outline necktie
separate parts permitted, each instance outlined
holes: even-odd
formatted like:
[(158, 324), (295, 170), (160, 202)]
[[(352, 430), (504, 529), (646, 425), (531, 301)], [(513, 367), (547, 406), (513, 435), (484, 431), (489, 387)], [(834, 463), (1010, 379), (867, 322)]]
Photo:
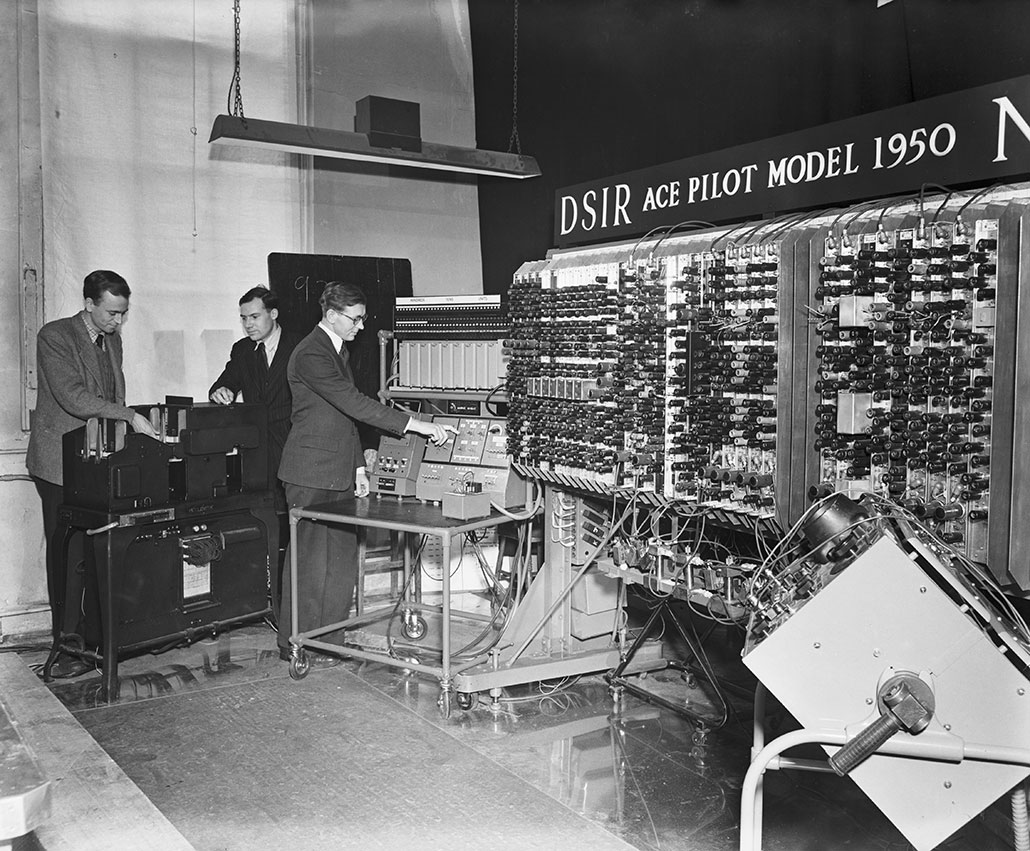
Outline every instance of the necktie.
[(259, 342), (255, 350), (257, 374), (261, 386), (264, 386), (267, 379), (268, 365), (265, 350), (264, 342)]
[(105, 350), (104, 334), (98, 332), (95, 342), (96, 346), (101, 350)]

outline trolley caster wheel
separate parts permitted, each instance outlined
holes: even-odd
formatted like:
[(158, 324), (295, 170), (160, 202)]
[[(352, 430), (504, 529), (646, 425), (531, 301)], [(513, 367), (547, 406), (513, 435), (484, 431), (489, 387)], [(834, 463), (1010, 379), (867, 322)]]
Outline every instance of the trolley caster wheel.
[(476, 693), (463, 692), (459, 691), (456, 694), (456, 703), (459, 708), (466, 711), (472, 709), (476, 702)]
[(440, 715), (443, 720), (448, 720), (451, 715), (451, 695), (450, 691), (441, 691), (440, 695), (437, 702)]
[(424, 618), (418, 615), (414, 615), (409, 618), (405, 619), (402, 625), (401, 630), (405, 638), (415, 641), (422, 639), (427, 634), (427, 624)]
[(300, 680), (308, 675), (310, 668), (310, 663), (305, 652), (301, 651), (298, 656), (294, 656), (290, 659), (289, 668), (289, 674), (292, 679), (296, 680)]

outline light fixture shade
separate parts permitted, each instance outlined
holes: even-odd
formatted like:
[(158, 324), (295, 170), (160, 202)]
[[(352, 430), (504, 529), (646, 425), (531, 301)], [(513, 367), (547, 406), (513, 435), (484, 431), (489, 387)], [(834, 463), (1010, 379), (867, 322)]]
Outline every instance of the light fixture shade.
[(421, 152), (371, 146), (365, 134), (249, 118), (244, 119), (224, 114), (215, 117), (209, 143), (261, 148), (310, 155), (491, 176), (524, 179), (541, 175), (535, 158), (516, 154), (451, 146), (422, 141)]

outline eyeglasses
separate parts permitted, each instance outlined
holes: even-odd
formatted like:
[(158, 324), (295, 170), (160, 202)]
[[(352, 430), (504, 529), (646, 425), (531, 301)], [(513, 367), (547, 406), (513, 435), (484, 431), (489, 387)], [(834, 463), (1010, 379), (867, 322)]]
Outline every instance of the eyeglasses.
[(367, 314), (363, 314), (357, 317), (352, 317), (344, 313), (340, 312), (339, 315), (349, 320), (356, 325), (359, 324), (363, 324), (367, 318)]

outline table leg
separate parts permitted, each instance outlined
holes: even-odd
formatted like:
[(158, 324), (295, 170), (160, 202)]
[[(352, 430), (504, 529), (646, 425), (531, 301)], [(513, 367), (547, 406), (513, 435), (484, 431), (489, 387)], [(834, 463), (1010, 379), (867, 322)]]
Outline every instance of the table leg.
[(298, 575), (300, 567), (299, 563), (298, 532), (298, 518), (292, 509), (289, 514), (290, 530), (290, 545), (291, 567), (290, 575), (291, 587), (291, 625), (292, 633), (290, 637), (292, 654), (294, 659), (298, 658), (301, 647), (299, 637)]
[[(120, 681), (118, 676), (119, 622), (119, 613), (116, 595), (123, 584), (123, 568), (128, 548), (137, 534), (133, 527), (112, 529), (92, 537), (92, 546), (90, 554), (99, 592), (103, 666), (102, 687), (102, 698), (109, 703), (117, 701), (120, 695)], [(87, 548), (90, 539), (87, 535)]]
[[(412, 578), (412, 589), (413, 599), (418, 602), (421, 602), (422, 598), (422, 586), (421, 582), (422, 578), (422, 571), (418, 570)], [(408, 535), (409, 540), (414, 536)]]
[(116, 615), (117, 608), (115, 600), (115, 575), (120, 576), (120, 571), (116, 570), (112, 560), (121, 556), (114, 553), (111, 544), (112, 534), (104, 534), (105, 545), (102, 549), (99, 541), (95, 541), (94, 552), (94, 564), (99, 566), (98, 551), (103, 549), (103, 565), (101, 587), (101, 618), (103, 625), (103, 683), (102, 687), (105, 700), (110, 703), (118, 699), (120, 690), (117, 672), (117, 637), (118, 627)]
[(450, 557), (451, 553), (451, 535), (447, 530), (441, 533), (442, 553), (442, 652), (440, 710), (443, 717), (448, 718), (450, 714), (451, 690), (451, 585)]
[(402, 596), (405, 604), (414, 598), (414, 593), (411, 570), (412, 571), (411, 535), (407, 532), (401, 532), (402, 562), (403, 566), (402, 573)]

